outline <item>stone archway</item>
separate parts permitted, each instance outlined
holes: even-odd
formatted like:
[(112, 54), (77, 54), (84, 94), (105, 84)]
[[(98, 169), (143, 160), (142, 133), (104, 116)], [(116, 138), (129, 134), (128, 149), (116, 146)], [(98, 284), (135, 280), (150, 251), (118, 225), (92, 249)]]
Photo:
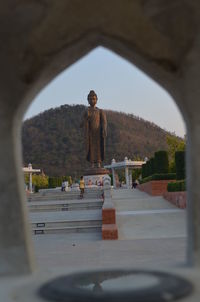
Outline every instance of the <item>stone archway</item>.
[(200, 88), (198, 79), (200, 75), (199, 11), (200, 5), (197, 1), (152, 1), (139, 0), (131, 1), (100, 1), (96, 0), (56, 1), (42, 2), (15, 0), (0, 5), (0, 16), (3, 29), (0, 34), (3, 47), (0, 52), (0, 61), (1, 65), (0, 76), (0, 104), (1, 108), (0, 131), (1, 148), (0, 153), (0, 196), (2, 204), (0, 213), (1, 223), (1, 243), (0, 254), (4, 264), (1, 269), (2, 274), (24, 273), (31, 270), (32, 262), (31, 247), (24, 204), (25, 200), (23, 189), (21, 173), (21, 156), (20, 131), (22, 115), (36, 94), (60, 72), (96, 46), (101, 45), (110, 49), (129, 60), (158, 82), (173, 96), (185, 119), (188, 131), (188, 146), (187, 159), (189, 207), (189, 223), (188, 258), (190, 262), (200, 263), (200, 231), (199, 226), (200, 216), (199, 193), (200, 165), (199, 155), (200, 149), (199, 129), (200, 125), (200, 108), (199, 104)]

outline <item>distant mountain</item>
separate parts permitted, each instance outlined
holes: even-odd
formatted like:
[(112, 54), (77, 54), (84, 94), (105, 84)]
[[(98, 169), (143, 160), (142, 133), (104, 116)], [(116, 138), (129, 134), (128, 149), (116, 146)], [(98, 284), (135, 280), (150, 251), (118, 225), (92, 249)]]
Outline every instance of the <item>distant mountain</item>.
[[(65, 105), (58, 108), (48, 110), (24, 122), (22, 132), (23, 156), (25, 165), (32, 163), (33, 167), (43, 169), (45, 173), (50, 176), (68, 175), (75, 176), (80, 176), (89, 165), (86, 160), (85, 148), (83, 135), (83, 131), (80, 127), (82, 117), (86, 107), (82, 105)], [(166, 135), (170, 133), (162, 129), (156, 125), (133, 115), (107, 110), (108, 130), (108, 135), (106, 143), (106, 156), (104, 164), (109, 164), (114, 157), (118, 161), (122, 161), (126, 155), (129, 159), (151, 157), (156, 150), (167, 149), (166, 139)]]

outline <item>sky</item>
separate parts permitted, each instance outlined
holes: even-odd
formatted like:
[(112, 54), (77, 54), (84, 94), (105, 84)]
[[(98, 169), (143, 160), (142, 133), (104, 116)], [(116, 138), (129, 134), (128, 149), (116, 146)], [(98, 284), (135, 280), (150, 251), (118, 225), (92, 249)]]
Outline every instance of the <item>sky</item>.
[(183, 119), (175, 103), (169, 94), (160, 86), (132, 64), (118, 55), (102, 47), (98, 47), (79, 60), (60, 74), (41, 91), (33, 101), (25, 114), (24, 120), (48, 109), (58, 107), (65, 104), (82, 104), (87, 105), (87, 96), (90, 90), (95, 90), (98, 97), (98, 108), (107, 109), (133, 114), (158, 125), (167, 131), (174, 132), (178, 135), (183, 137), (186, 131)]

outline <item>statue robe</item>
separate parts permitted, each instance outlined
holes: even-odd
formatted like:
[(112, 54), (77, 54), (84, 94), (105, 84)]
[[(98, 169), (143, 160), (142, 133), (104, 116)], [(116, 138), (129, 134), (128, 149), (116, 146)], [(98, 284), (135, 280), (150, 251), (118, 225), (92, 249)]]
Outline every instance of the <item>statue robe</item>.
[(88, 107), (88, 109), (84, 116), (85, 136), (87, 160), (91, 162), (92, 163), (100, 163), (104, 160), (105, 150), (105, 138), (107, 134), (107, 122), (105, 113), (97, 107), (93, 108), (94, 107)]

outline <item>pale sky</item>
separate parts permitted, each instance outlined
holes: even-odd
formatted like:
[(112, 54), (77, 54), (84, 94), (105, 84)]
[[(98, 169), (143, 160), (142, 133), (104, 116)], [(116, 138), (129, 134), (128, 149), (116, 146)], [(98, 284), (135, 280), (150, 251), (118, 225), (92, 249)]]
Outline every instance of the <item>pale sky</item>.
[(98, 107), (104, 109), (109, 109), (129, 113), (141, 117), (158, 125), (163, 128), (180, 136), (184, 136), (185, 132), (185, 126), (181, 115), (175, 103), (169, 94), (155, 82), (133, 65), (124, 59), (112, 52), (102, 47), (98, 47), (63, 72), (44, 88), (33, 101), (26, 113), (25, 119), (29, 118), (47, 109), (58, 107), (64, 104), (82, 104), (87, 105), (87, 95), (90, 90), (95, 90), (98, 96)]

